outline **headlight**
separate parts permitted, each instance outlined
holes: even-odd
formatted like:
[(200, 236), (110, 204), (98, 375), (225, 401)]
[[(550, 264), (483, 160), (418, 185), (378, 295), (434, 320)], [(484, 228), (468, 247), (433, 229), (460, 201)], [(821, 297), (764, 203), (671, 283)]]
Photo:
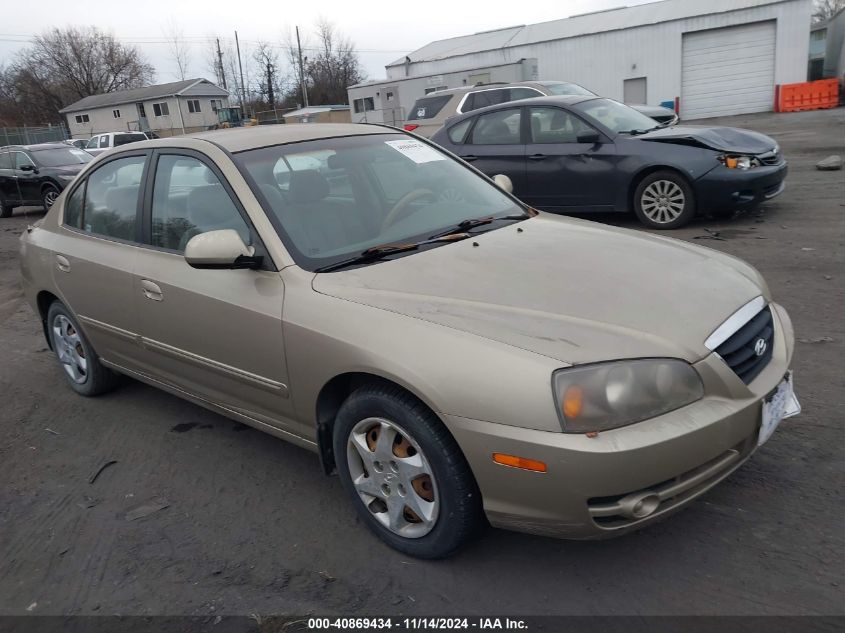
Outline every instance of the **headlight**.
[(608, 362), (562, 369), (553, 374), (554, 395), (565, 433), (583, 433), (606, 430), (621, 427), (669, 412), (699, 400), (703, 395), (703, 385), (697, 372), (686, 362), (674, 359), (644, 359)]
[(761, 164), (757, 158), (752, 156), (740, 156), (725, 155), (717, 157), (719, 158), (717, 159), (730, 169), (738, 169), (745, 170), (760, 166)]

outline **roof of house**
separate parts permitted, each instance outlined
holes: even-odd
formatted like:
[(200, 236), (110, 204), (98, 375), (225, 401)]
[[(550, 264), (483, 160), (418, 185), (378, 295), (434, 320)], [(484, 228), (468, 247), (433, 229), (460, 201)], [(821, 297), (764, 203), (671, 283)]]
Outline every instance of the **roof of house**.
[(86, 97), (62, 109), (59, 113), (65, 113), (118, 105), (177, 95), (191, 89), (191, 95), (214, 96), (228, 96), (228, 92), (205, 79), (198, 78), (143, 87), (134, 89), (118, 91)]
[(608, 31), (618, 30), (698, 16), (722, 13), (788, 1), (784, 0), (709, 0), (705, 2), (698, 0), (662, 0), (655, 2), (627, 7), (622, 7), (573, 16), (562, 19), (529, 25), (520, 25), (441, 40), (430, 43), (387, 65), (387, 68), (416, 62), (437, 60), (485, 51), (555, 40)]
[(309, 106), (302, 108), (283, 114), (283, 117), (292, 117), (303, 116), (330, 111), (342, 111), (351, 109), (349, 105), (338, 104), (338, 105)]

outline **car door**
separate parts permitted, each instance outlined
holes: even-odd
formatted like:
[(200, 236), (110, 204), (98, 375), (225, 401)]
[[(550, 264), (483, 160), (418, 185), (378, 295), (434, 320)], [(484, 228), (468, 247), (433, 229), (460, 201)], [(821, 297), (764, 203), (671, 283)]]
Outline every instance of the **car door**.
[(138, 220), (141, 185), (148, 162), (148, 153), (142, 152), (131, 155), (121, 155), (105, 162), (73, 184), (64, 204), (61, 226), (53, 251), (53, 276), (64, 303), (74, 312), (91, 343), (103, 360), (130, 369), (136, 369), (137, 335), (137, 318), (132, 301), (132, 271), (138, 250), (139, 224)]
[[(612, 210), (619, 184), (616, 166), (617, 157), (614, 144), (600, 133), (574, 114), (562, 108), (551, 106), (533, 106), (527, 108), (529, 142), (526, 148), (526, 192), (520, 197), (527, 203), (542, 209), (555, 210), (604, 211)], [(598, 142), (578, 140), (586, 134), (595, 134)]]
[(13, 155), (16, 179), (21, 200), (21, 204), (41, 205), (41, 200), (40, 189), (41, 177), (39, 176), (37, 166), (28, 154), (22, 151), (15, 151)]
[(515, 107), (482, 114), (476, 118), (473, 127), (464, 143), (456, 146), (456, 151), (459, 156), (490, 177), (499, 174), (507, 175), (512, 181), (515, 195), (520, 196), (526, 190), (525, 173), (525, 148), (523, 137), (521, 108)]
[(108, 149), (112, 146), (111, 141), (111, 137), (108, 135), (101, 135), (99, 138), (99, 142), (98, 147), (100, 150), (104, 150)]
[(16, 177), (13, 153), (8, 151), (0, 151), (0, 195), (6, 205), (15, 205), (19, 204), (21, 199)]
[(150, 189), (145, 202), (146, 247), (139, 252), (133, 284), (135, 309), (141, 322), (144, 372), (161, 381), (207, 401), (278, 428), (290, 430), (293, 407), (288, 395), (288, 381), (282, 331), (283, 280), (265, 256), (266, 269), (196, 269), (188, 265), (183, 256), (187, 242), (194, 236), (207, 231), (233, 229), (260, 253), (264, 249), (243, 207), (215, 164), (205, 155), (187, 150), (160, 150), (155, 153), (155, 166), (149, 177)]

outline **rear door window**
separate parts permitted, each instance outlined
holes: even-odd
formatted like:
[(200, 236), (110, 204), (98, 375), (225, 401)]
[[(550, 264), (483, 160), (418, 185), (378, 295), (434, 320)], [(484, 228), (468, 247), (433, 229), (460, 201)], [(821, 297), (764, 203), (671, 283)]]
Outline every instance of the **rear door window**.
[(513, 101), (543, 96), (542, 93), (532, 88), (522, 87), (516, 88), (510, 88), (510, 100)]
[(473, 109), (477, 109), (506, 102), (510, 100), (510, 89), (493, 89), (491, 90), (485, 90), (474, 93), (473, 104)]
[(119, 134), (115, 135), (114, 140), (114, 144), (116, 147), (125, 144), (139, 141), (146, 140), (146, 136), (143, 134), (137, 133), (139, 134)]
[(417, 100), (411, 110), (408, 120), (418, 120), (431, 119), (435, 117), (451, 99), (453, 95), (441, 95), (422, 98)]
[(0, 155), (0, 169), (12, 169), (12, 158), (10, 153), (6, 152), (2, 152)]
[(82, 211), (82, 229), (88, 233), (135, 242), (136, 230), (136, 216), (141, 179), (146, 159), (146, 156), (132, 156), (110, 161), (91, 173), (87, 179), (85, 199)]

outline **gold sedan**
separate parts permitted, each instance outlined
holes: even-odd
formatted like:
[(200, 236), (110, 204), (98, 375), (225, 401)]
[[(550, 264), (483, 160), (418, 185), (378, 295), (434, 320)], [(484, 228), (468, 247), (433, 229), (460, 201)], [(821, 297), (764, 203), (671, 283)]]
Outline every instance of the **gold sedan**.
[(755, 269), (739, 260), (686, 243), (533, 211), (510, 194), (507, 178), (490, 179), (424, 140), (385, 126), (323, 124), (228, 130), (136, 143), (105, 154), (87, 166), (46, 215), (22, 236), (22, 283), (69, 386), (84, 397), (113, 389), (122, 373), (316, 452), (327, 474), (336, 471), (365, 523), (388, 544), (413, 556), (442, 558), (455, 550), (485, 525), (568, 538), (600, 538), (635, 530), (682, 507), (732, 472), (769, 437), (780, 420), (799, 411), (789, 370), (793, 349), (792, 324)]

